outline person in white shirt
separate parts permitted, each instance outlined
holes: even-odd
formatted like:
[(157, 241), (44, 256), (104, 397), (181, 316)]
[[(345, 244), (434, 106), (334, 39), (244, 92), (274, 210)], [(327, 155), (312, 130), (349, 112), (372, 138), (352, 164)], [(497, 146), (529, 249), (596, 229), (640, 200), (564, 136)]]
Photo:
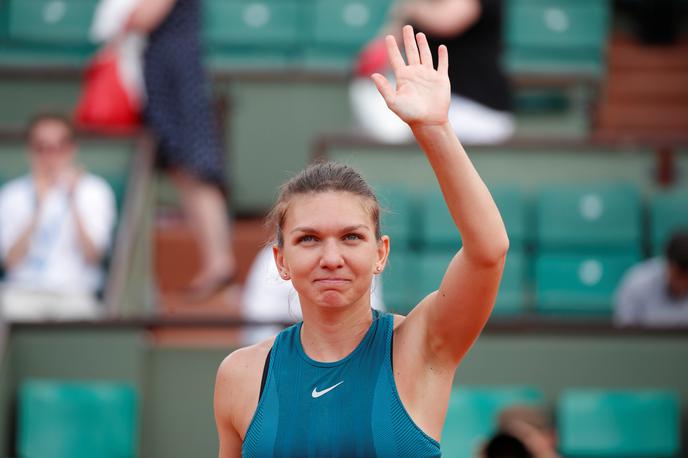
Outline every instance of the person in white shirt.
[(102, 178), (86, 172), (76, 162), (77, 149), (73, 128), (68, 118), (55, 114), (40, 114), (31, 121), (27, 130), (29, 174), (10, 181), (0, 189), (0, 253), (5, 276), (0, 295), (0, 316), (7, 320), (18, 321), (44, 319), (88, 319), (96, 317), (101, 313), (95, 294), (103, 283), (102, 260), (110, 245), (116, 214), (114, 193)]
[(614, 322), (619, 326), (672, 327), (688, 327), (688, 230), (674, 232), (667, 245), (664, 258), (653, 258), (640, 263), (629, 270), (620, 284), (615, 297)]

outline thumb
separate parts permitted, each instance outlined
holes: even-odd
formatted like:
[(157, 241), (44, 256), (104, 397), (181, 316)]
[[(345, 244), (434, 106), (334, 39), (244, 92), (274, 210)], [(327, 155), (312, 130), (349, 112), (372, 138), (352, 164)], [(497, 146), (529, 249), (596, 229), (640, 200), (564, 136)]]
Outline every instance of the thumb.
[(371, 74), (371, 78), (375, 84), (378, 90), (384, 99), (388, 106), (392, 106), (392, 103), (395, 97), (395, 92), (388, 80), (382, 75), (378, 73)]

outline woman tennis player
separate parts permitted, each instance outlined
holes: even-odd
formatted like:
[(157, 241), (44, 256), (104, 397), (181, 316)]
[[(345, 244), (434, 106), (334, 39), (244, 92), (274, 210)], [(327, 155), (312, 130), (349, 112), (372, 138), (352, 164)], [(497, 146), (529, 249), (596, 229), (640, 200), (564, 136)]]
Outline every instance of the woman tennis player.
[(409, 125), (433, 169), (463, 243), (449, 265), (438, 290), (428, 295), (405, 317), (371, 310), (370, 291), (372, 278), (383, 271), (391, 247), (388, 237), (380, 235), (379, 206), (372, 189), (348, 166), (330, 163), (311, 166), (284, 185), (272, 214), (278, 231), (273, 253), (281, 276), (292, 281), (302, 305), (303, 322), (288, 328), (267, 341), (235, 351), (222, 362), (217, 374), (214, 405), (222, 458), (239, 456), (264, 457), (422, 457), (439, 456), (441, 434), (456, 368), (481, 331), (493, 308), (508, 247), (508, 238), (497, 207), (447, 121), (450, 94), (447, 49), (440, 46), (436, 71), (426, 37), (406, 25), (403, 30), (406, 63), (392, 35), (386, 38), (388, 54), (397, 82), (395, 89), (381, 74), (371, 76), (390, 109)]

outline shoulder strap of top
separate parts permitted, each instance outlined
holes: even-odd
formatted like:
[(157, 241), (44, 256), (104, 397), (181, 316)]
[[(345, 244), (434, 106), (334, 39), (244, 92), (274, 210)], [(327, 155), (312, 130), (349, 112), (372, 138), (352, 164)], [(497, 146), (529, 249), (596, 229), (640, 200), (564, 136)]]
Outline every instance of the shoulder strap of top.
[(263, 371), (260, 388), (259, 397), (259, 401), (262, 396), (265, 385), (267, 379), (272, 348), (271, 348), (268, 353), (265, 360)]

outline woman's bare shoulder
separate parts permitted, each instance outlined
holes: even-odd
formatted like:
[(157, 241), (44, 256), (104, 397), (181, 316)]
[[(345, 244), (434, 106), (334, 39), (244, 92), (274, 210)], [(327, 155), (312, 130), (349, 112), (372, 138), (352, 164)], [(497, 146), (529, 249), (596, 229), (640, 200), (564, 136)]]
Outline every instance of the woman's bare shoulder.
[(275, 337), (271, 338), (256, 344), (238, 349), (229, 354), (222, 362), (218, 370), (218, 377), (226, 378), (230, 382), (236, 381), (240, 383), (245, 380), (257, 377), (260, 380), (267, 355), (274, 343)]
[(215, 409), (219, 430), (235, 431), (237, 437), (242, 440), (257, 406), (263, 370), (267, 355), (272, 347), (275, 337), (262, 342), (236, 350), (227, 356), (221, 363), (217, 373), (215, 388)]

